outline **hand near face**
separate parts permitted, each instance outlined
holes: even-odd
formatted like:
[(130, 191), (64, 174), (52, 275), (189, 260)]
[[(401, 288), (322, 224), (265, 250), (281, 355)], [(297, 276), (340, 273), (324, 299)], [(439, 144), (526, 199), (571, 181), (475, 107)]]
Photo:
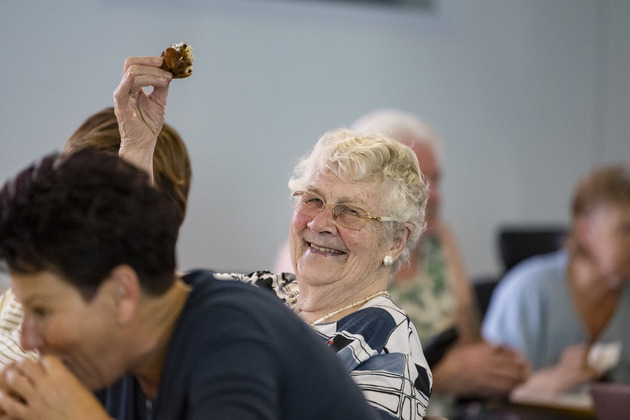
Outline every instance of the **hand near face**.
[[(162, 57), (130, 57), (125, 60), (123, 78), (114, 93), (114, 107), (121, 135), (121, 146), (120, 155), (142, 168), (148, 169), (147, 164), (152, 162), (153, 151), (157, 137), (161, 130), (164, 122), (166, 101), (172, 74), (160, 68), (163, 62)], [(153, 87), (152, 91), (148, 94), (144, 91), (144, 87)]]
[(27, 360), (8, 366), (0, 376), (0, 407), (4, 412), (0, 419), (5, 418), (25, 420), (39, 420), (43, 419), (58, 420), (111, 419), (91, 392), (82, 385), (79, 381), (63, 364), (57, 357), (44, 355), (39, 362)]
[(439, 393), (444, 392), (465, 396), (486, 397), (507, 395), (513, 388), (524, 381), (529, 373), (529, 368), (521, 355), (514, 351), (505, 347), (490, 345), (484, 342), (477, 342), (455, 347), (449, 351), (433, 370), (434, 382), (434, 392)]

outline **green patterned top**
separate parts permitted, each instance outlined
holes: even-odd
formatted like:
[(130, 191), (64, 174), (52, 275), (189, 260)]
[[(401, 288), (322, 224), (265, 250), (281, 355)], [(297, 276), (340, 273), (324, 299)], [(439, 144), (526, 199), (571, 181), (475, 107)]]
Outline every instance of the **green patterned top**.
[(420, 339), (423, 344), (433, 336), (455, 325), (457, 316), (455, 281), (450, 265), (441, 240), (437, 235), (431, 235), (422, 239), (417, 251), (420, 255), (420, 265), (413, 278), (402, 282), (392, 282), (389, 287), (389, 291), (394, 301), (406, 311), (418, 331)]

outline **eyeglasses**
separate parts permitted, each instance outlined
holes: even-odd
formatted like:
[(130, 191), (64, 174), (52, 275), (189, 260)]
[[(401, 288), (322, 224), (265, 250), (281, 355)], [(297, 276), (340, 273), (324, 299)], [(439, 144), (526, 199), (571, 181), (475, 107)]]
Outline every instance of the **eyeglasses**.
[(316, 193), (303, 191), (295, 191), (292, 195), (293, 206), (296, 212), (307, 217), (314, 218), (324, 210), (327, 205), (332, 208), (332, 215), (337, 224), (342, 227), (353, 230), (360, 230), (366, 225), (369, 220), (384, 222), (396, 220), (394, 218), (383, 216), (370, 216), (365, 210), (344, 204), (340, 204), (330, 205), (326, 203), (325, 199)]

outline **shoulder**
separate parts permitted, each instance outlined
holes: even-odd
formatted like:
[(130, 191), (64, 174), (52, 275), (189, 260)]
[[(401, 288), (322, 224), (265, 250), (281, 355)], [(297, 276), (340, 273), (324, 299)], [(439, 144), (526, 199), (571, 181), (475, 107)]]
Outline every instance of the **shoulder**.
[(500, 294), (502, 290), (519, 292), (525, 289), (530, 290), (541, 290), (558, 287), (558, 282), (563, 282), (565, 277), (568, 259), (566, 252), (561, 250), (552, 253), (534, 256), (527, 259), (517, 265), (511, 270), (506, 275), (501, 281), (497, 289)]
[[(253, 282), (234, 281), (236, 274), (225, 275), (204, 271), (194, 271), (187, 274), (184, 279), (192, 288), (186, 304), (180, 316), (179, 329), (184, 330), (205, 329), (209, 330), (200, 337), (196, 338), (200, 343), (204, 341), (204, 337), (216, 337), (222, 334), (228, 334), (233, 337), (245, 334), (260, 337), (275, 337), (282, 332), (300, 328), (310, 331), (309, 327), (294, 314), (289, 303), (283, 301), (275, 291), (262, 287), (255, 287), (257, 280), (268, 279), (267, 274), (261, 273), (250, 278)], [(283, 276), (272, 275), (274, 279), (274, 284), (283, 284)]]
[(400, 308), (389, 298), (382, 297), (375, 300), (368, 305), (336, 322), (336, 329), (328, 343), (339, 353), (347, 346), (351, 347), (359, 343), (364, 353), (364, 357), (359, 357), (359, 353), (354, 350), (354, 356), (364, 361), (377, 354), (402, 354), (415, 357), (422, 356), (416, 364), (425, 364), (418, 335), (405, 312)]
[(260, 278), (236, 273), (216, 273), (205, 270), (196, 270), (188, 273), (181, 279), (191, 286), (191, 292), (185, 309), (191, 310), (197, 307), (203, 307), (205, 311), (218, 306), (235, 306), (239, 307), (243, 306), (247, 307), (250, 301), (261, 301), (264, 305), (268, 305), (271, 300), (271, 307), (281, 306), (273, 294), (268, 292), (264, 287), (255, 287)]
[(402, 327), (408, 322), (407, 317), (404, 311), (387, 298), (377, 298), (359, 310), (343, 318), (337, 322), (337, 331), (344, 331), (350, 334), (355, 334), (363, 336), (367, 342), (373, 344), (375, 348), (381, 349), (387, 340), (395, 330)]
[(566, 302), (566, 283), (565, 278), (567, 256), (565, 252), (561, 251), (532, 257), (516, 266), (502, 279), (494, 292), (487, 312), (483, 322), (483, 335), (492, 341), (496, 340), (499, 335), (503, 336), (521, 334), (527, 329), (538, 331), (539, 326), (544, 322), (550, 308), (558, 307)]
[(299, 292), (295, 274), (291, 273), (272, 273), (268, 271), (257, 271), (246, 274), (236, 273), (214, 273), (215, 278), (221, 280), (233, 280), (238, 282), (250, 284), (273, 293), (286, 305), (291, 308), (294, 306)]

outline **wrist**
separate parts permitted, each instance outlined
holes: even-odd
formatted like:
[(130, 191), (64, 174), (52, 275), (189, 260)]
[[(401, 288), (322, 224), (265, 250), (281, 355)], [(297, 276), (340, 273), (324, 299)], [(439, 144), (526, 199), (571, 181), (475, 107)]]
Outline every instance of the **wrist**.
[(138, 144), (147, 144), (142, 142), (134, 142), (133, 144), (121, 143), (121, 146), (119, 150), (119, 157), (148, 173), (152, 184), (154, 182), (153, 171), (153, 158), (155, 147), (155, 141), (153, 141), (144, 146)]

